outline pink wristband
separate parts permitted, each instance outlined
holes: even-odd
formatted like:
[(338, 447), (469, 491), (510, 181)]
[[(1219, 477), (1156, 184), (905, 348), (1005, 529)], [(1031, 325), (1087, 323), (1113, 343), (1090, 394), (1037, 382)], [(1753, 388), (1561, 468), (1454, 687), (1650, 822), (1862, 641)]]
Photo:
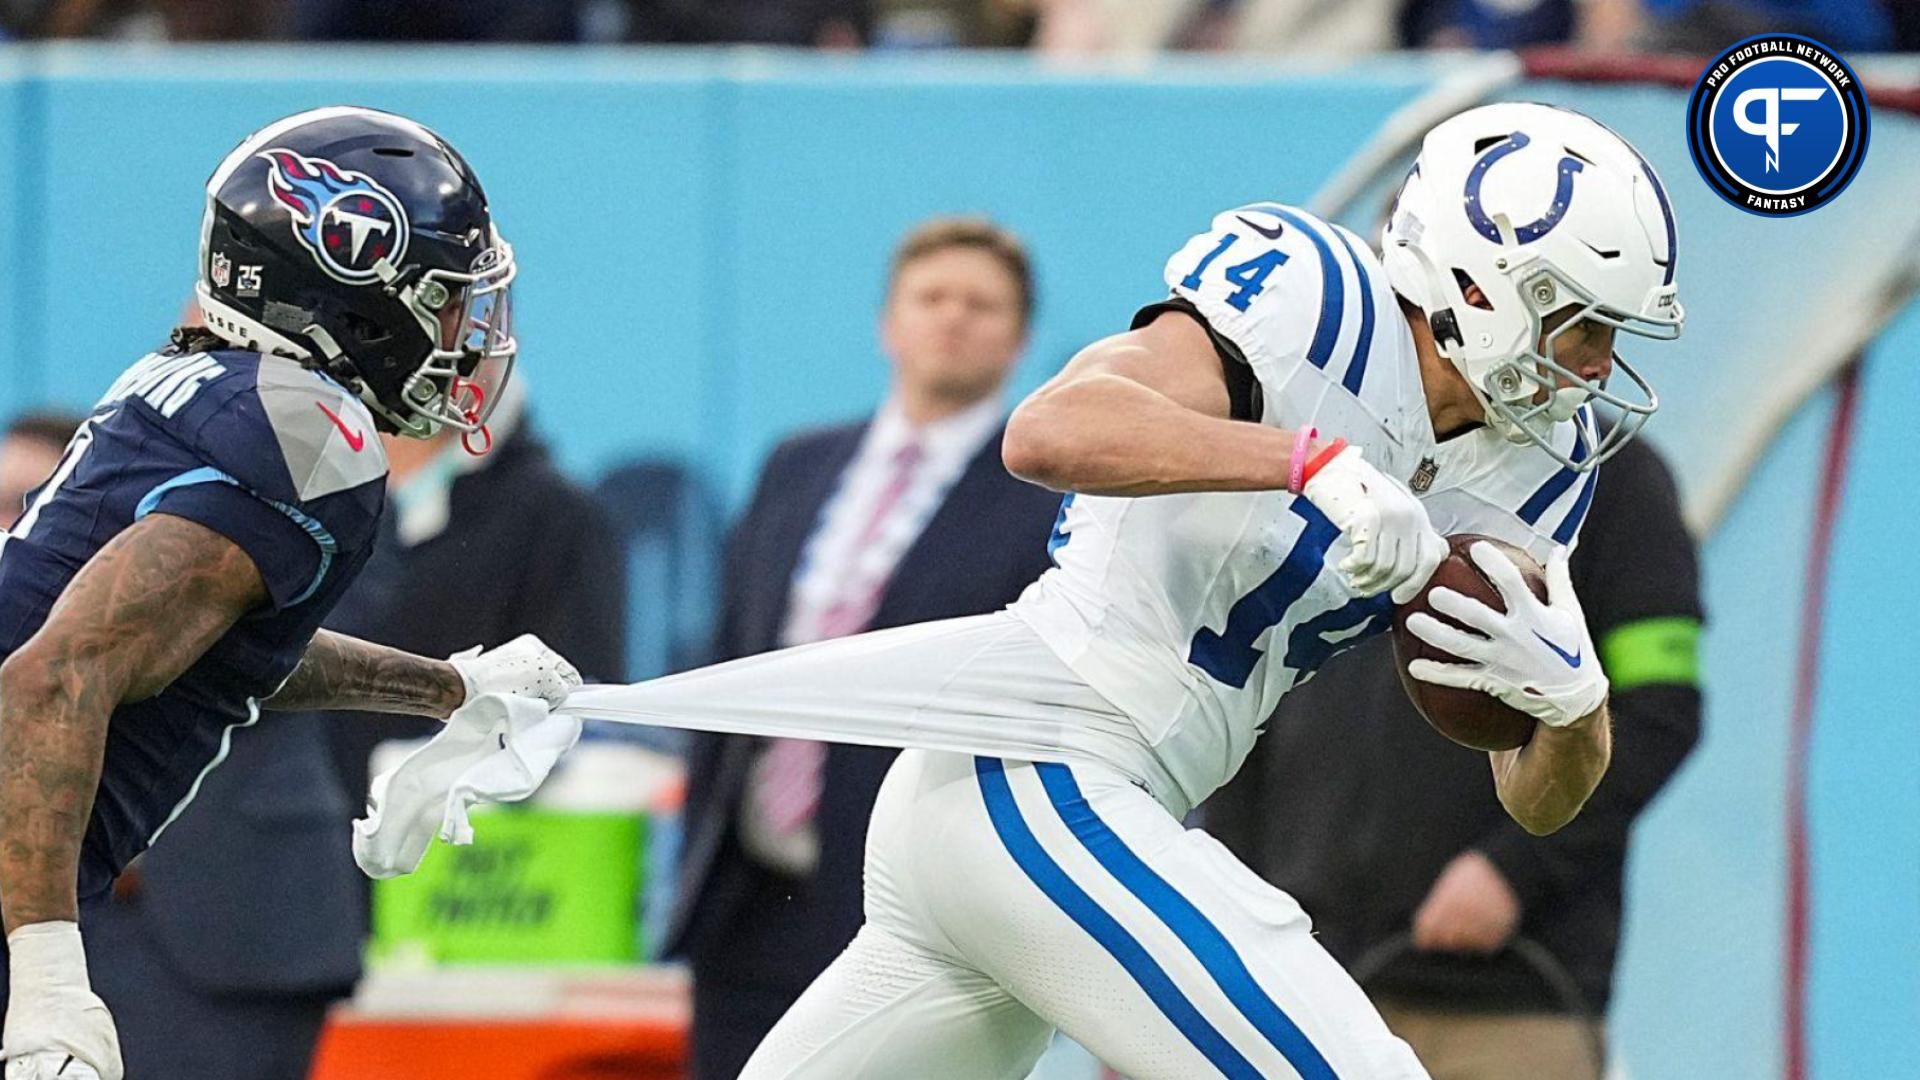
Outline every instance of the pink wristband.
[(1301, 485), (1303, 490), (1306, 483), (1310, 483), (1316, 474), (1348, 447), (1348, 441), (1343, 438), (1336, 438), (1333, 442), (1324, 447), (1313, 459), (1306, 464)]
[(1296, 495), (1301, 492), (1305, 481), (1304, 475), (1307, 462), (1307, 451), (1312, 440), (1317, 437), (1317, 428), (1305, 427), (1298, 431), (1291, 455), (1288, 488), (1289, 492)]

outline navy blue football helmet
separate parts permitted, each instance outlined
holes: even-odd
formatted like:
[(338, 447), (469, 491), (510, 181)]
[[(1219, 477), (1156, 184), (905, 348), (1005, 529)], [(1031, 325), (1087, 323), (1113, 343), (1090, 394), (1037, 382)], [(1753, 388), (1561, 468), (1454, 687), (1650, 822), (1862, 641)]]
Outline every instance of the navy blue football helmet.
[(292, 357), (322, 371), (358, 394), (386, 431), (427, 438), (445, 426), (469, 433), (481, 432), (510, 374), (517, 348), (511, 332), (510, 287), (517, 271), (511, 248), (499, 235), (479, 181), (463, 158), (432, 130), (395, 114), (344, 106), (312, 110), (275, 122), (255, 133), (227, 156), (209, 180), (201, 241), (197, 298), (208, 329), (237, 347)]

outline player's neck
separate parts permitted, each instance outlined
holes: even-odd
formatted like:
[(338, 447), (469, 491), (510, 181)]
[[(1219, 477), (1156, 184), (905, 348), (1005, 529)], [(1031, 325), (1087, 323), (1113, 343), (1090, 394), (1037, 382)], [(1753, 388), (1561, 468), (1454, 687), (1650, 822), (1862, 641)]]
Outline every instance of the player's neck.
[(1399, 308), (1407, 321), (1413, 338), (1431, 426), (1437, 439), (1445, 439), (1486, 422), (1484, 410), (1465, 379), (1455, 366), (1440, 353), (1425, 317), (1419, 310), (1403, 302)]
[(445, 437), (419, 439), (400, 436), (383, 437), (389, 465), (389, 486), (397, 487), (441, 453), (448, 441)]

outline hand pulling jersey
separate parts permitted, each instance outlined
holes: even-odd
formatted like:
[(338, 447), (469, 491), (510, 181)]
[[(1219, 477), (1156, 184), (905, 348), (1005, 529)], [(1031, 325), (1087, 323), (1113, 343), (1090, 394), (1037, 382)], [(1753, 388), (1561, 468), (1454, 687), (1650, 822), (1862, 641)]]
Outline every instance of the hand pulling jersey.
[[(1055, 563), (1012, 608), (1074, 672), (1131, 719), (1188, 806), (1198, 803), (1235, 773), (1280, 697), (1336, 652), (1391, 625), (1389, 596), (1361, 597), (1349, 591), (1334, 568), (1347, 553), (1347, 540), (1307, 498), (1272, 492), (1169, 495), (1137, 498), (1068, 495), (1050, 544)], [(1354, 233), (1295, 208), (1263, 202), (1223, 213), (1168, 260), (1164, 275), (1174, 297), (1236, 348), (1258, 383), (1260, 422), (1281, 429), (1317, 428), (1321, 439), (1346, 438), (1380, 471), (1410, 486), (1443, 536), (1470, 531), (1505, 539), (1543, 560), (1554, 545), (1575, 543), (1598, 473), (1577, 474), (1530, 447), (1507, 442), (1484, 426), (1439, 442), (1431, 427), (1413, 340), (1378, 258)], [(1581, 461), (1595, 442), (1590, 413), (1556, 431), (1556, 446)]]

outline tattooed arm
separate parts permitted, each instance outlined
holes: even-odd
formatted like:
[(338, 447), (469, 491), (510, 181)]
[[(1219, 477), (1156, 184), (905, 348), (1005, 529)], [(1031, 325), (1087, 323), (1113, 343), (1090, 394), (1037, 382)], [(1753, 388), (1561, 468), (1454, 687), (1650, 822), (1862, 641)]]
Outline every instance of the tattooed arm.
[(262, 702), (264, 708), (282, 711), (336, 709), (429, 716), (444, 719), (463, 703), (467, 694), (461, 675), (451, 663), (427, 658), (322, 629), (313, 639), (293, 674), (274, 696)]
[(155, 696), (181, 675), (242, 616), (267, 600), (267, 591), (256, 565), (235, 543), (197, 523), (157, 511), (126, 529), (99, 550), (68, 585), (38, 632), (0, 665), (0, 904), (6, 932), (41, 921), (75, 921), (79, 852), (100, 779), (108, 721), (115, 707)]

